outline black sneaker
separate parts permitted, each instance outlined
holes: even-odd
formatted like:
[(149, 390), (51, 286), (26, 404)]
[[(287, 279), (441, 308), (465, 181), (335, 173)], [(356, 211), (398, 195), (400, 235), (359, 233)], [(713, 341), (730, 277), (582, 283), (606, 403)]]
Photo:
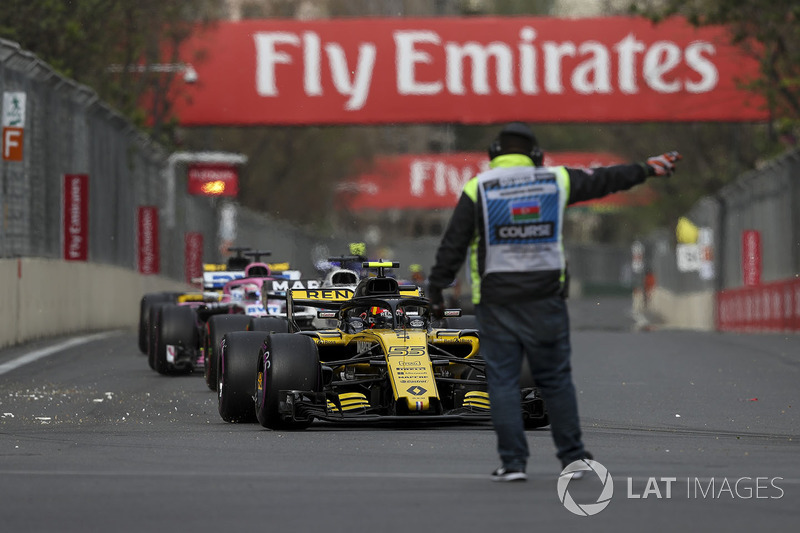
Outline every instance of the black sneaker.
[(527, 481), (527, 476), (523, 470), (511, 469), (507, 469), (504, 467), (500, 467), (491, 474), (492, 481), (499, 482), (504, 482)]

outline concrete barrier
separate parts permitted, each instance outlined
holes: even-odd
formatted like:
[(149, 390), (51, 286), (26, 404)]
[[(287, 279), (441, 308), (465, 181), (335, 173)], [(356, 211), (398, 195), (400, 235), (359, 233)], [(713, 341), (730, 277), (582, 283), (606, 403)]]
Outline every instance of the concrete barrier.
[(684, 294), (678, 294), (660, 287), (655, 287), (650, 294), (645, 308), (648, 315), (654, 318), (650, 321), (656, 326), (671, 329), (690, 329), (706, 331), (715, 330), (715, 291), (701, 291)]
[(157, 276), (144, 276), (133, 270), (107, 265), (39, 258), (0, 259), (0, 348), (40, 338), (73, 333), (120, 328), (133, 328), (138, 325), (140, 300), (145, 293), (172, 290), (192, 290), (185, 283)]

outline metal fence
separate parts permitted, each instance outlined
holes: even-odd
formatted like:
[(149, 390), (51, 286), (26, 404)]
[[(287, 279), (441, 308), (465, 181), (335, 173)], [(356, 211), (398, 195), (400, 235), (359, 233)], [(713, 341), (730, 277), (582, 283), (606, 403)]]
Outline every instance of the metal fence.
[(800, 150), (793, 150), (771, 161), (760, 168), (746, 173), (713, 195), (700, 199), (685, 216), (698, 228), (709, 230), (713, 268), (704, 273), (699, 270), (679, 271), (676, 256), (676, 237), (674, 229), (664, 229), (653, 233), (645, 241), (647, 269), (654, 273), (658, 286), (678, 294), (702, 291), (719, 291), (743, 287), (743, 232), (751, 230), (760, 234), (760, 270), (762, 283), (793, 279), (800, 274)]
[(24, 51), (15, 43), (0, 39), (0, 93), (25, 94), (24, 118), (21, 161), (0, 159), (0, 199), (4, 214), (0, 242), (0, 257), (62, 257), (62, 202), (63, 176), (67, 174), (85, 174), (89, 175), (88, 214), (88, 259), (92, 262), (136, 268), (136, 219), (138, 206), (156, 206), (162, 214), (171, 208), (178, 216), (160, 231), (160, 271), (164, 275), (178, 279), (183, 277), (183, 237), (186, 231), (197, 231), (216, 236), (218, 218), (212, 200), (180, 194), (169, 196), (163, 174), (167, 153), (118, 113), (102, 102), (92, 90), (60, 75), (30, 52)]
[(800, 274), (800, 150), (794, 150), (770, 162), (762, 168), (744, 175), (731, 185), (721, 190), (717, 198), (720, 202), (723, 223), (720, 228), (720, 272), (719, 289), (739, 288), (743, 284), (742, 259), (742, 232), (746, 230), (757, 230), (761, 237), (761, 263), (762, 281), (767, 282), (792, 278)]

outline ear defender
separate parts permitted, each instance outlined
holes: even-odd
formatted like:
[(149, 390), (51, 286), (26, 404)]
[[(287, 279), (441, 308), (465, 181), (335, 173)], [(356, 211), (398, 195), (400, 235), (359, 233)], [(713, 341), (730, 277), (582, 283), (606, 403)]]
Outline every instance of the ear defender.
[(501, 154), (501, 150), (502, 148), (499, 139), (495, 139), (489, 146), (488, 150), (489, 160), (493, 159)]
[(544, 153), (542, 151), (538, 146), (534, 146), (530, 154), (530, 158), (532, 159), (533, 164), (537, 167), (543, 166)]
[[(534, 146), (529, 155), (534, 165), (538, 167), (544, 166), (543, 165), (544, 154), (538, 146)], [(502, 147), (499, 139), (495, 139), (488, 147), (488, 155), (490, 160), (500, 155), (501, 155)]]

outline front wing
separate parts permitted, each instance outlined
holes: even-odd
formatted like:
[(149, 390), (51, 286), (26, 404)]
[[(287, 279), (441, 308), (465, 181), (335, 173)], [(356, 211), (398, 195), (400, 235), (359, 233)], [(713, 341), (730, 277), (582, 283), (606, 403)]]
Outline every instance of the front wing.
[(349, 411), (339, 406), (331, 409), (330, 404), (339, 400), (334, 393), (318, 393), (294, 390), (280, 390), (281, 399), (279, 407), (279, 412), (282, 418), (293, 421), (307, 421), (313, 419), (317, 419), (329, 422), (351, 424), (391, 424), (460, 423), (478, 423), (490, 421), (489, 409), (477, 408), (473, 410), (468, 408), (458, 408), (439, 414), (423, 414), (389, 415), (370, 413), (368, 409), (353, 410)]

